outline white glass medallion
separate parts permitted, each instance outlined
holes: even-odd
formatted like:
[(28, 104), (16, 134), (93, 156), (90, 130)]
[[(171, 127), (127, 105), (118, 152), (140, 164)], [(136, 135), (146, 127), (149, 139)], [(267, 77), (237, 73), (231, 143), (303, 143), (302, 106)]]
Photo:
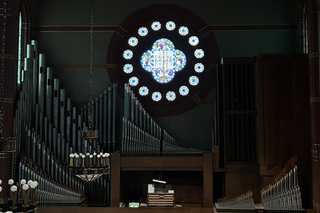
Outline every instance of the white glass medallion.
[(176, 96), (175, 92), (171, 91), (168, 91), (166, 94), (166, 96), (167, 100), (172, 101), (174, 101), (176, 97)]
[(138, 39), (135, 37), (131, 37), (130, 39), (129, 37), (128, 44), (133, 47), (137, 45), (138, 43)]
[(155, 31), (157, 31), (161, 29), (161, 25), (160, 22), (156, 21), (152, 23), (151, 28)]
[(139, 79), (136, 77), (134, 76), (130, 78), (129, 81), (129, 85), (132, 86), (137, 86), (139, 82)]
[(123, 54), (123, 56), (124, 58), (129, 60), (130, 59), (133, 57), (133, 52), (130, 50), (125, 50)]
[(201, 49), (196, 49), (194, 53), (195, 57), (198, 58), (203, 58), (204, 56), (204, 51)]
[(198, 85), (199, 81), (199, 78), (196, 76), (191, 76), (189, 79), (189, 81), (190, 85), (194, 86)]
[(180, 95), (184, 96), (188, 95), (189, 91), (189, 88), (186, 86), (181, 86), (179, 89), (179, 91)]
[(152, 95), (153, 102), (154, 101), (160, 101), (162, 98), (162, 96), (160, 92), (154, 92)]
[(184, 26), (181, 26), (179, 29), (179, 34), (183, 36), (186, 36), (189, 32), (188, 28)]
[(176, 26), (174, 22), (172, 21), (168, 21), (166, 24), (166, 26), (167, 30), (171, 31), (175, 29)]
[(146, 36), (148, 33), (148, 29), (145, 27), (140, 27), (138, 31), (138, 34), (141, 36)]
[(128, 74), (130, 74), (133, 70), (133, 66), (130, 64), (125, 64), (123, 68), (123, 71)]
[(194, 67), (195, 71), (199, 73), (202, 73), (204, 70), (204, 65), (201, 63), (196, 63)]
[(199, 42), (199, 40), (197, 36), (191, 36), (189, 39), (189, 44), (193, 46), (196, 46)]
[(149, 91), (148, 87), (144, 86), (143, 86), (139, 88), (139, 93), (141, 96), (145, 96), (148, 95)]

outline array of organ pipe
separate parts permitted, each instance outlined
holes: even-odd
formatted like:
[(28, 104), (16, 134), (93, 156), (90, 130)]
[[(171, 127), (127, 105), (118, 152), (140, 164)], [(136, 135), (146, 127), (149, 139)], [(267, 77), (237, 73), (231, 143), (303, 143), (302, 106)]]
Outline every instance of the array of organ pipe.
[(202, 153), (202, 150), (198, 149), (182, 143), (178, 141), (173, 137), (164, 129), (162, 129), (146, 111), (133, 92), (130, 87), (129, 84), (125, 84), (124, 105), (124, 113), (122, 129), (122, 140), (121, 149), (122, 155), (127, 156), (148, 156), (153, 155), (153, 156), (169, 154)]
[[(22, 71), (19, 99), (17, 102), (14, 119), (14, 135), (17, 140), (17, 152), (27, 157), (28, 161), (33, 161), (27, 166), (36, 168), (57, 184), (62, 184), (70, 189), (75, 190), (74, 186), (71, 182), (66, 180), (69, 175), (70, 153), (103, 153), (116, 151), (116, 109), (116, 96), (117, 84), (114, 84), (106, 90), (102, 94), (87, 105), (78, 107), (72, 106), (72, 100), (66, 97), (66, 91), (60, 87), (59, 79), (53, 77), (53, 69), (45, 65), (45, 54), (38, 54), (38, 46), (37, 41), (32, 41), (31, 45), (27, 45), (27, 56), (24, 62), (24, 71)], [(85, 140), (82, 136), (82, 131), (88, 129), (89, 104), (91, 105), (92, 113), (92, 129), (98, 130), (99, 138)], [(102, 177), (97, 182), (97, 187), (91, 191), (82, 189), (81, 194), (90, 194), (95, 193), (100, 190), (98, 185), (101, 185), (101, 191), (105, 187), (109, 187), (108, 177)], [(76, 179), (73, 175), (70, 179)], [(81, 181), (81, 185), (86, 184)]]

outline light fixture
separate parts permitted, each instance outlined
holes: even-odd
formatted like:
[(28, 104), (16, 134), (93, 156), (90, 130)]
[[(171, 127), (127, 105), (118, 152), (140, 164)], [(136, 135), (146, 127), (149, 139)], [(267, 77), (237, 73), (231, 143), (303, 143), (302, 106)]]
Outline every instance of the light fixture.
[[(84, 150), (88, 153), (84, 154), (81, 153), (79, 154), (76, 153), (70, 154), (70, 163), (69, 168), (70, 174), (74, 175), (87, 182), (93, 181), (104, 175), (109, 173), (109, 159), (110, 153), (101, 153), (97, 154), (96, 152), (92, 153), (88, 152), (88, 150)], [(90, 77), (89, 98), (88, 115), (89, 113), (88, 120), (88, 130), (82, 130), (82, 138), (86, 141), (98, 140), (98, 130), (92, 130), (92, 86), (93, 64), (93, 4), (91, 0), (91, 15), (90, 38)]]
[(87, 182), (93, 181), (104, 175), (109, 173), (109, 158), (110, 154), (108, 153), (98, 153), (100, 154), (94, 153), (92, 154), (88, 153), (84, 155), (85, 154), (79, 153), (81, 154), (73, 153), (75, 154), (70, 154), (70, 161), (69, 170), (72, 175), (75, 175), (83, 180)]
[[(22, 179), (19, 184), (14, 185), (14, 181), (13, 179), (9, 179), (8, 183), (10, 190), (10, 197), (6, 199), (3, 199), (0, 203), (0, 211), (3, 212), (23, 212), (34, 213), (38, 204), (37, 197), (37, 188), (38, 184), (37, 181), (35, 181), (29, 180), (27, 183), (25, 179)], [(0, 193), (2, 191), (2, 187), (0, 186)], [(0, 180), (0, 185), (1, 185), (2, 184), (2, 180)]]
[(166, 184), (166, 181), (164, 181), (156, 179), (152, 179), (152, 181), (157, 183)]

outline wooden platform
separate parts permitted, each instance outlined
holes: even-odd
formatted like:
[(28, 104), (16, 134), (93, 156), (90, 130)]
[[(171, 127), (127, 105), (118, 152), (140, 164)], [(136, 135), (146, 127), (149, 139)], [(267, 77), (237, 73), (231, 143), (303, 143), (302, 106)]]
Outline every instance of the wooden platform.
[(148, 207), (140, 208), (130, 208), (108, 207), (42, 207), (42, 206), (37, 208), (37, 213), (101, 213), (105, 212), (112, 213), (151, 213), (149, 212), (156, 213), (212, 213), (214, 212), (213, 208), (186, 208), (180, 207), (182, 208), (176, 207), (160, 208), (156, 207), (146, 208)]

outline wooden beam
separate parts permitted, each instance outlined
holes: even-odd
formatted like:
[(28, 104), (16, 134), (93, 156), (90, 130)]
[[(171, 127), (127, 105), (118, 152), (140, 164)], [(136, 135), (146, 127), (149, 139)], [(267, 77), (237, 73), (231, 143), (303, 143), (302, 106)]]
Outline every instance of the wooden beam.
[(213, 168), (212, 161), (212, 153), (204, 153), (203, 156), (203, 188), (204, 198), (203, 196), (204, 202), (203, 207), (206, 208), (212, 208), (213, 206), (213, 175), (212, 166)]
[(159, 171), (157, 170), (166, 171), (202, 171), (203, 167), (203, 156), (192, 156), (186, 157), (182, 156), (180, 157), (121, 157), (121, 162), (120, 166), (122, 171)]
[(120, 153), (111, 153), (111, 160), (110, 165), (111, 171), (111, 178), (110, 183), (111, 187), (110, 192), (111, 190), (110, 197), (110, 207), (119, 207), (120, 199)]

